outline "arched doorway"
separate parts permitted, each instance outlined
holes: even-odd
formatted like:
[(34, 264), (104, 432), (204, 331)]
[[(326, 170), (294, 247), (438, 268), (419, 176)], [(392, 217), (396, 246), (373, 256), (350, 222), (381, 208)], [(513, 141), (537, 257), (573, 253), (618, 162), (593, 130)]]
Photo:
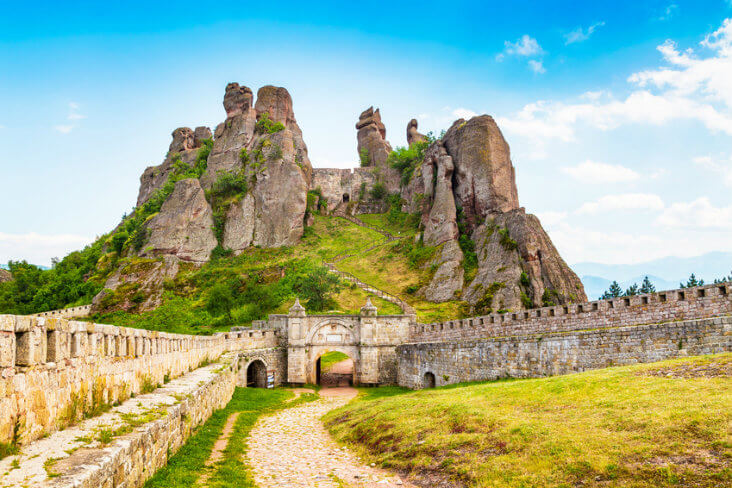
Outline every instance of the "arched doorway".
[(351, 386), (354, 384), (355, 370), (355, 363), (347, 354), (337, 351), (330, 351), (321, 355), (316, 361), (315, 369), (317, 384), (325, 388), (332, 387)]
[(247, 366), (246, 377), (246, 387), (265, 388), (267, 384), (267, 368), (265, 364), (262, 360), (257, 359), (253, 361)]
[(436, 385), (436, 379), (434, 374), (430, 372), (426, 372), (424, 376), (423, 387), (426, 388), (434, 388)]
[(343, 203), (348, 203), (350, 200), (350, 195), (348, 193), (344, 193), (342, 196), (342, 199)]

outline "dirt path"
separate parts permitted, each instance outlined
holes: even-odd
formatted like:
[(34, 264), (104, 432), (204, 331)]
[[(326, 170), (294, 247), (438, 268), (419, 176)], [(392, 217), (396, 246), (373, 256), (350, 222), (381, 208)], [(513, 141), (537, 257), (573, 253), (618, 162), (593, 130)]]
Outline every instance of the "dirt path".
[(250, 434), (248, 441), (248, 452), (249, 464), (253, 467), (255, 481), (260, 488), (291, 487), (341, 488), (416, 487), (406, 482), (402, 482), (397, 476), (376, 468), (364, 465), (362, 461), (347, 449), (339, 447), (330, 437), (320, 420), (324, 414), (347, 403), (358, 393), (354, 388), (346, 387), (320, 390), (320, 399), (300, 406), (283, 410), (259, 420)]
[(237, 412), (230, 415), (225, 424), (221, 434), (214, 444), (211, 454), (205, 464), (206, 468), (207, 468), (198, 480), (195, 486), (200, 488), (207, 487), (210, 475), (212, 474), (211, 467), (223, 458), (223, 452), (226, 448), (235, 424), (240, 412)]

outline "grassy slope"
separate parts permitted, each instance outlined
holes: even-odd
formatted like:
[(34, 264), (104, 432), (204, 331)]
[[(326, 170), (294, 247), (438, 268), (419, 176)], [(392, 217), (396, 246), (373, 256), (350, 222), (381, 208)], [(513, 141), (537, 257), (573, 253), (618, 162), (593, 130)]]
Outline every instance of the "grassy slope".
[(702, 486), (706, 487), (729, 486), (732, 481), (732, 382), (728, 372), (726, 377), (676, 378), (643, 374), (663, 366), (687, 367), (691, 363), (724, 363), (729, 370), (732, 354), (607, 369), (558, 377), (492, 382), (407, 393), (399, 388), (370, 390), (359, 400), (328, 414), (325, 419), (335, 437), (354, 446), (371, 459), (385, 466), (428, 474), (437, 472), (463, 481), (468, 486), (522, 487), (565, 486)]
[[(340, 218), (316, 215), (314, 224), (297, 246), (272, 249), (250, 248), (240, 255), (212, 261), (200, 268), (184, 265), (175, 280), (167, 284), (163, 306), (149, 312), (116, 312), (94, 317), (96, 321), (118, 325), (181, 333), (207, 333), (226, 330), (233, 325), (248, 325), (253, 318), (265, 318), (267, 313), (285, 313), (294, 302), (294, 293), (281, 298), (281, 302), (272, 309), (258, 310), (258, 303), (239, 304), (237, 309), (232, 311), (233, 320), (226, 322), (211, 317), (205, 309), (208, 292), (217, 284), (257, 274), (265, 285), (276, 284), (293, 260), (318, 266), (323, 260), (330, 261), (345, 254), (358, 254), (337, 264), (339, 269), (350, 272), (366, 282), (405, 299), (417, 309), (419, 320), (427, 322), (454, 318), (460, 315), (461, 308), (458, 302), (436, 304), (408, 295), (404, 291), (407, 286), (424, 282), (429, 276), (429, 271), (410, 265), (407, 255), (399, 247), (400, 241), (388, 243), (383, 235)], [(366, 301), (367, 293), (354, 286), (347, 285), (334, 297), (337, 308), (326, 312), (355, 314)], [(412, 240), (416, 231), (389, 222), (384, 214), (362, 216), (364, 221), (387, 229), (395, 235), (403, 235)], [(381, 314), (401, 314), (399, 307), (380, 298), (370, 297)], [(366, 254), (359, 254), (374, 245), (380, 245)]]
[(320, 359), (321, 363), (321, 372), (327, 372), (332, 368), (334, 364), (345, 360), (349, 358), (345, 353), (340, 352), (336, 351), (331, 351), (333, 352), (328, 352), (322, 355)]

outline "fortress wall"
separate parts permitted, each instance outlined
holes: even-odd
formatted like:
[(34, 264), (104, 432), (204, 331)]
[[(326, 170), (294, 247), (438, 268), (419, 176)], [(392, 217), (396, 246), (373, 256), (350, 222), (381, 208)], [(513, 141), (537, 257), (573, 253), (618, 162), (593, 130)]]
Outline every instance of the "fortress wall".
[(33, 314), (34, 316), (50, 318), (66, 318), (85, 317), (89, 316), (91, 309), (92, 305), (91, 304), (85, 305), (74, 307), (43, 312)]
[(405, 344), (397, 347), (399, 385), (411, 388), (426, 387), (425, 374), (434, 374), (436, 386), (461, 382), (491, 380), (508, 377), (523, 378), (563, 374), (613, 366), (658, 361), (672, 358), (732, 351), (732, 316), (645, 325), (622, 326), (607, 329), (549, 333), (519, 336), (445, 342), (428, 342)]
[(575, 304), (547, 307), (500, 314), (496, 313), (479, 317), (429, 324), (417, 324), (411, 327), (410, 342), (452, 341), (481, 338), (558, 332), (657, 323), (732, 314), (732, 282), (655, 293)]
[(40, 317), (0, 315), (0, 442), (11, 442), (15, 435), (22, 445), (65, 426), (70, 416), (82, 413), (102, 404), (113, 404), (140, 392), (147, 385), (163, 384), (166, 378), (174, 378), (198, 367), (202, 362), (214, 360), (226, 351), (277, 343), (276, 331), (257, 331), (253, 333), (218, 334), (213, 336), (190, 336), (82, 322)]
[[(311, 189), (320, 188), (323, 196), (328, 202), (328, 211), (334, 210), (339, 204), (343, 203), (343, 197), (346, 193), (352, 205), (357, 205), (356, 213), (368, 213), (384, 211), (382, 202), (368, 202), (368, 192), (377, 181), (373, 167), (359, 167), (346, 169), (332, 168), (314, 168)], [(362, 184), (365, 184), (365, 196), (364, 201), (357, 204)]]

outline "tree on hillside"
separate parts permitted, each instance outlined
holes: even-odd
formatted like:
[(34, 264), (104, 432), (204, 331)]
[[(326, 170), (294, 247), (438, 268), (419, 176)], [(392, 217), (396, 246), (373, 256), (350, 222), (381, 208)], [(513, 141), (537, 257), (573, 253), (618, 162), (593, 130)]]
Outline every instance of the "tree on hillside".
[(623, 292), (619, 285), (617, 281), (613, 281), (608, 289), (601, 297), (601, 299), (605, 299), (616, 298), (622, 296)]
[(640, 288), (640, 293), (643, 294), (653, 293), (656, 292), (655, 286), (653, 284), (650, 280), (648, 276), (645, 276)]
[(319, 267), (300, 278), (294, 288), (301, 298), (306, 300), (305, 306), (308, 310), (321, 311), (334, 307), (335, 304), (332, 295), (341, 289), (340, 282), (337, 276), (331, 273), (324, 267)]
[(704, 280), (697, 280), (694, 273), (692, 273), (688, 279), (686, 284), (682, 283), (680, 283), (680, 288), (688, 288), (705, 285), (704, 284)]

